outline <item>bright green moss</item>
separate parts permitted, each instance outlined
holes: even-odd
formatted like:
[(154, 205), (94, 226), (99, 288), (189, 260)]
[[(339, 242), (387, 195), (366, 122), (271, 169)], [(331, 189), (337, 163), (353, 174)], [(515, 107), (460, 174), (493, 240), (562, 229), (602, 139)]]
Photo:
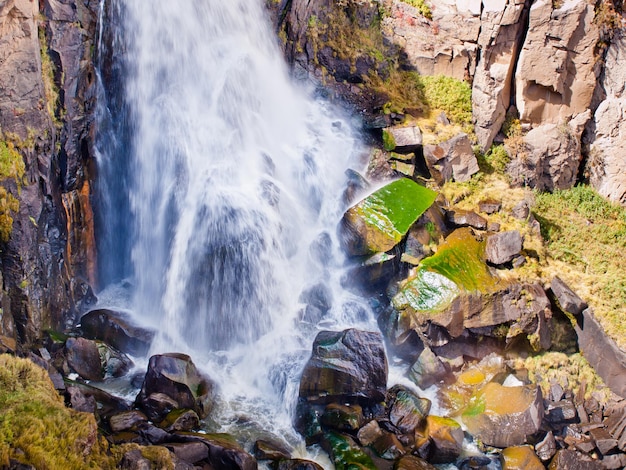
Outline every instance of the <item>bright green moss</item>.
[(348, 439), (340, 434), (333, 432), (329, 432), (325, 434), (324, 438), (330, 447), (330, 453), (337, 470), (361, 469), (363, 470), (367, 469), (376, 470), (376, 466), (370, 457), (357, 447), (352, 446)]
[(0, 467), (8, 467), (10, 459), (42, 469), (106, 469), (115, 467), (113, 459), (106, 454), (106, 448), (101, 437), (98, 436), (95, 418), (92, 414), (76, 412), (65, 407), (63, 401), (54, 388), (46, 372), (31, 361), (7, 355), (0, 355)]

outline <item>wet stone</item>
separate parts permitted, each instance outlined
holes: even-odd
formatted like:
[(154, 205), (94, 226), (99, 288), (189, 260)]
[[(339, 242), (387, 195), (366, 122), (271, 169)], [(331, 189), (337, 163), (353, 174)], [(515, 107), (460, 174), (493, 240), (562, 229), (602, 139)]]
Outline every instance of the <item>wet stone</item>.
[(504, 449), (501, 454), (502, 470), (545, 470), (544, 466), (530, 446), (516, 446)]
[(425, 389), (441, 381), (449, 374), (449, 370), (439, 357), (434, 354), (430, 348), (425, 347), (415, 363), (411, 367), (409, 373), (409, 377), (416, 385), (422, 389)]
[(363, 420), (363, 412), (361, 407), (357, 405), (344, 405), (333, 403), (327, 405), (321, 417), (321, 421), (322, 425), (341, 431), (353, 431), (359, 429)]
[(395, 470), (435, 470), (435, 467), (424, 460), (415, 456), (411, 455), (406, 455), (397, 460), (393, 468)]
[(431, 415), (427, 417), (427, 434), (433, 445), (430, 461), (433, 463), (450, 463), (455, 461), (461, 454), (463, 445), (464, 433), (459, 424), (454, 420)]
[(169, 432), (178, 431), (191, 431), (199, 427), (199, 416), (195, 411), (187, 409), (178, 409), (169, 412), (163, 421), (158, 425), (162, 428)]
[(323, 467), (316, 463), (312, 461), (300, 459), (279, 460), (276, 470), (323, 470)]
[(163, 445), (179, 459), (187, 463), (195, 464), (209, 457), (209, 451), (207, 446), (201, 442), (188, 442), (184, 443), (168, 443)]
[(398, 428), (403, 434), (411, 434), (424, 422), (430, 410), (431, 404), (429, 399), (421, 398), (411, 391), (399, 385), (395, 385), (389, 392), (389, 399), (392, 403), (389, 413), (389, 418), (392, 424)]
[(406, 453), (404, 447), (395, 434), (388, 432), (383, 432), (383, 434), (374, 442), (372, 446), (378, 455), (385, 460), (395, 460)]
[(132, 430), (141, 424), (146, 423), (148, 420), (145, 414), (136, 410), (132, 410), (111, 416), (109, 420), (109, 425), (112, 431), (117, 433), (124, 431)]
[(265, 440), (257, 440), (254, 445), (253, 450), (254, 456), (259, 460), (270, 460), (274, 461), (287, 460), (291, 459), (291, 451), (282, 445), (278, 443)]
[(357, 434), (357, 438), (362, 446), (369, 446), (373, 444), (376, 440), (383, 436), (383, 431), (376, 420), (372, 420), (360, 429)]

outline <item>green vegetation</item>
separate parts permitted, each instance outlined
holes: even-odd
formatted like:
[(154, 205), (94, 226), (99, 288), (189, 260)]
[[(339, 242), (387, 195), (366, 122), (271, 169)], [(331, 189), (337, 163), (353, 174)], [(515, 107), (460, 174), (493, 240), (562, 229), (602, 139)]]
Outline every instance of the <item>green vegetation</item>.
[[(10, 178), (15, 180), (18, 190), (19, 190), (25, 170), (24, 160), (12, 142), (0, 140), (0, 183)], [(0, 187), (0, 242), (5, 242), (9, 239), (13, 226), (13, 221), (12, 214), (17, 213), (19, 209), (19, 202), (8, 190), (5, 182)]]
[(394, 137), (389, 131), (385, 130), (383, 130), (382, 136), (383, 142), (383, 146), (386, 151), (391, 151), (395, 149), (396, 145), (396, 143)]
[(505, 174), (506, 168), (511, 159), (504, 145), (496, 145), (494, 144), (484, 155), (479, 152), (477, 156), (478, 163), (482, 171), (489, 174), (494, 172), (503, 175)]
[(428, 19), (432, 19), (432, 12), (430, 6), (426, 4), (425, 0), (402, 0), (403, 2), (408, 4), (416, 8), (424, 17)]
[(626, 209), (607, 201), (588, 186), (581, 185), (568, 190), (536, 194), (536, 205), (533, 211), (541, 225), (541, 233), (547, 244), (549, 269), (550, 274), (557, 274), (567, 282), (579, 295), (589, 302), (605, 329), (622, 347), (626, 347), (626, 325), (623, 321), (626, 302), (626, 268), (621, 257), (614, 254), (624, 253), (626, 246)]
[(357, 470), (355, 469), (365, 470), (369, 469), (374, 470), (377, 468), (372, 459), (359, 448), (350, 444), (349, 438), (337, 433), (333, 432), (329, 432), (324, 435), (324, 439), (328, 444), (330, 448), (330, 454), (337, 470)]
[(61, 123), (57, 115), (57, 107), (59, 103), (59, 93), (58, 88), (55, 82), (55, 76), (56, 68), (50, 57), (47, 44), (44, 26), (39, 26), (39, 36), (40, 50), (42, 69), (42, 75), (44, 87), (44, 91), (46, 102), (46, 108), (49, 115), (57, 127), (61, 127)]
[(46, 371), (28, 360), (0, 354), (0, 436), (0, 467), (8, 468), (10, 459), (42, 469), (106, 469), (115, 467), (113, 460), (106, 452), (106, 447), (102, 438), (98, 436), (95, 418), (92, 414), (76, 412), (67, 408), (51, 383)]
[(423, 85), (425, 101), (429, 106), (432, 112), (443, 111), (451, 122), (465, 126), (471, 126), (472, 122), (471, 86), (466, 82), (454, 78), (441, 75), (433, 76), (420, 76), (419, 79)]

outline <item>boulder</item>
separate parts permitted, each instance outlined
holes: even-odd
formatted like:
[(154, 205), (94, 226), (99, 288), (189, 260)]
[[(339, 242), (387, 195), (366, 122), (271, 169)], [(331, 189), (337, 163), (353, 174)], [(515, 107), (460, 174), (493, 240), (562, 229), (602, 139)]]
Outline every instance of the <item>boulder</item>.
[(523, 239), (520, 233), (516, 230), (497, 233), (488, 237), (487, 240), (485, 252), (487, 261), (492, 264), (497, 265), (502, 265), (512, 261), (522, 251)]
[[(386, 460), (394, 460), (407, 453), (407, 452), (403, 445), (395, 434), (387, 431), (382, 431), (382, 435), (371, 446), (379, 457)], [(380, 468), (378, 465), (376, 468)]]
[(265, 440), (257, 440), (254, 444), (253, 449), (254, 455), (257, 460), (266, 460), (279, 461), (291, 459), (291, 450), (279, 443)]
[(450, 373), (449, 369), (439, 357), (429, 348), (425, 347), (411, 367), (409, 371), (409, 377), (416, 385), (422, 389), (425, 389), (443, 380)]
[(582, 157), (580, 143), (580, 136), (589, 110), (573, 119), (567, 124), (543, 124), (533, 129), (523, 137), (524, 148), (515, 152), (511, 149), (512, 160), (506, 169), (513, 185), (526, 186), (544, 191), (551, 191), (571, 188), (576, 182)]
[(594, 19), (594, 5), (583, 1), (564, 2), (556, 8), (551, 0), (539, 0), (531, 6), (527, 32), (515, 72), (516, 105), (519, 111), (521, 120), (535, 124), (559, 124), (568, 121), (571, 117), (586, 111), (589, 107), (596, 84), (596, 46), (599, 39), (599, 31)]
[(410, 153), (420, 150), (422, 145), (422, 134), (420, 128), (417, 126), (409, 126), (407, 127), (390, 127), (383, 130), (383, 143), (388, 151), (394, 151), (400, 153)]
[(414, 434), (416, 429), (424, 424), (431, 407), (431, 403), (429, 399), (419, 397), (414, 393), (408, 389), (400, 385), (396, 385), (390, 389), (388, 393), (389, 413), (389, 420), (401, 433), (410, 435)]
[(546, 462), (550, 461), (555, 454), (557, 450), (557, 444), (552, 431), (549, 431), (543, 439), (535, 445), (535, 450), (536, 454), (542, 462)]
[(516, 446), (512, 447), (508, 447), (502, 451), (500, 458), (502, 466), (502, 470), (545, 470), (544, 466), (533, 450), (530, 446)]
[(579, 347), (585, 358), (612, 391), (622, 397), (626, 397), (626, 353), (617, 346), (614, 340), (609, 337), (595, 317), (591, 309), (587, 309), (583, 312), (582, 325), (576, 327)]
[(405, 455), (396, 461), (394, 465), (393, 470), (435, 470), (435, 467), (431, 465), (426, 461), (419, 458), (413, 455)]
[(487, 220), (481, 216), (472, 211), (456, 209), (446, 211), (446, 221), (454, 227), (471, 227), (480, 230), (487, 230)]
[(322, 404), (331, 402), (373, 404), (383, 401), (385, 397), (387, 376), (387, 363), (382, 336), (376, 332), (366, 332), (354, 329), (350, 329), (340, 332), (322, 331), (315, 338), (312, 349), (312, 355), (304, 368), (300, 382), (299, 396), (308, 402)]
[(114, 433), (118, 433), (124, 431), (135, 430), (139, 426), (148, 422), (148, 418), (145, 414), (137, 410), (131, 410), (125, 412), (114, 414), (109, 419), (109, 426)]
[(541, 390), (538, 386), (531, 385), (512, 387), (505, 387), (495, 382), (490, 382), (471, 397), (469, 405), (463, 412), (462, 419), (470, 434), (480, 439), (484, 444), (502, 448), (526, 444), (528, 438), (539, 430), (543, 416), (543, 400)]
[(377, 470), (376, 466), (372, 460), (354, 441), (350, 436), (333, 432), (326, 432), (323, 437), (321, 443), (322, 448), (328, 453), (337, 469), (357, 468), (361, 470)]
[(203, 434), (179, 432), (175, 434), (182, 442), (196, 442), (204, 444), (208, 449), (208, 456), (206, 460), (211, 468), (229, 470), (256, 470), (258, 467), (256, 460), (241, 447), (233, 437), (227, 434)]
[(361, 428), (358, 432), (357, 436), (359, 443), (363, 446), (369, 446), (373, 444), (384, 435), (384, 431), (380, 427), (380, 426), (376, 420), (372, 420)]
[(560, 449), (556, 454), (550, 463), (548, 470), (601, 470), (605, 468), (602, 463), (592, 458), (577, 451), (568, 449)]
[(431, 443), (431, 456), (429, 461), (433, 463), (452, 463), (460, 456), (463, 448), (464, 433), (459, 423), (451, 419), (432, 415), (427, 417), (426, 433)]
[(112, 416), (130, 410), (130, 405), (124, 400), (97, 388), (89, 385), (76, 382), (68, 382), (66, 393), (70, 403), (71, 407), (79, 410), (93, 413), (96, 412), (99, 417), (108, 420)]
[(69, 338), (66, 342), (65, 348), (68, 365), (83, 378), (89, 380), (101, 380), (104, 376), (104, 374), (98, 347), (95, 341), (82, 338)]
[(278, 462), (277, 470), (324, 470), (321, 466), (315, 462), (307, 460), (299, 459), (285, 459)]
[(117, 312), (105, 309), (94, 310), (89, 312), (81, 318), (81, 328), (86, 338), (100, 340), (123, 352), (137, 356), (142, 356), (147, 353), (155, 333), (151, 331), (132, 324), (128, 315), (121, 312)]
[(360, 428), (364, 419), (362, 408), (358, 405), (343, 405), (336, 403), (330, 403), (325, 408), (320, 420), (322, 425), (340, 431), (355, 431)]
[(207, 446), (201, 442), (187, 442), (183, 443), (167, 443), (163, 445), (177, 457), (175, 458), (191, 464), (195, 464), (205, 460), (209, 457), (209, 451)]
[(347, 210), (340, 224), (340, 239), (342, 246), (350, 256), (361, 256), (390, 250), (402, 240), (411, 226), (432, 204), (437, 196), (435, 192), (420, 185), (411, 180), (404, 178), (392, 182), (386, 185)]
[(433, 179), (440, 185), (448, 181), (466, 182), (470, 180), (471, 176), (479, 171), (478, 163), (473, 151), (471, 143), (467, 134), (461, 133), (446, 141), (438, 144), (424, 146), (423, 152), (426, 165)]
[(159, 426), (168, 432), (181, 431), (191, 431), (198, 428), (200, 424), (198, 415), (195, 411), (187, 409), (175, 409), (168, 413), (163, 420), (159, 424)]
[(579, 317), (588, 305), (574, 292), (571, 289), (568, 285), (557, 276), (555, 276), (551, 282), (550, 288), (557, 301), (560, 308), (565, 312), (567, 312)]
[(214, 384), (210, 379), (198, 371), (188, 355), (176, 353), (151, 356), (149, 361), (148, 368), (141, 390), (136, 399), (137, 404), (152, 420), (161, 421), (166, 415), (165, 410), (154, 405), (151, 399), (156, 395), (163, 395), (171, 400), (174, 409), (186, 408), (195, 411), (200, 418), (205, 418), (209, 413), (213, 405), (213, 396)]

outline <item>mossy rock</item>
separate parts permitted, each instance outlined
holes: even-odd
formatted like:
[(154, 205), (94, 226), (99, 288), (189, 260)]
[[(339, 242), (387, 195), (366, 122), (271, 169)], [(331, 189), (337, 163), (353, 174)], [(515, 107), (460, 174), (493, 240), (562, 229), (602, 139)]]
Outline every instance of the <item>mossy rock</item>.
[(340, 226), (342, 246), (351, 256), (361, 256), (388, 251), (400, 242), (414, 223), (433, 203), (437, 197), (437, 193), (406, 178), (391, 182), (351, 207), (344, 215)]
[(102, 437), (98, 435), (96, 420), (93, 414), (79, 412), (66, 408), (62, 399), (56, 391), (45, 370), (36, 365), (32, 361), (7, 355), (0, 355), (0, 434), (0, 468), (8, 468), (10, 459), (24, 464), (47, 469), (104, 469), (115, 468), (115, 460), (106, 453), (106, 445)]
[(322, 447), (327, 451), (334, 463), (336, 470), (378, 470), (372, 459), (356, 444), (352, 438), (346, 435), (333, 432), (329, 432), (324, 434), (322, 441)]

